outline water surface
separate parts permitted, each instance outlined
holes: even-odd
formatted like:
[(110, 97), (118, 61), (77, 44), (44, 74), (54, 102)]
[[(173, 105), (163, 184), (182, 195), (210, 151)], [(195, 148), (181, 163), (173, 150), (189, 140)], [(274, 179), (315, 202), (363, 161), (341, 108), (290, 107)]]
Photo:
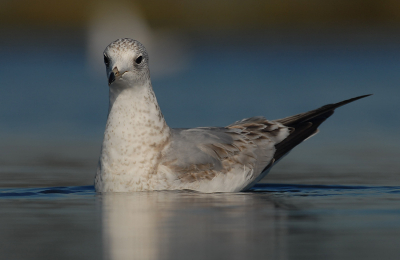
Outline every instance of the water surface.
[(375, 259), (398, 259), (400, 252), (398, 245), (400, 234), (400, 186), (305, 185), (293, 184), (257, 184), (252, 191), (232, 194), (218, 193), (208, 194), (186, 191), (171, 191), (101, 194), (95, 193), (93, 186), (52, 187), (48, 188), (4, 188), (0, 190), (0, 207), (1, 255), (6, 259), (188, 259)]

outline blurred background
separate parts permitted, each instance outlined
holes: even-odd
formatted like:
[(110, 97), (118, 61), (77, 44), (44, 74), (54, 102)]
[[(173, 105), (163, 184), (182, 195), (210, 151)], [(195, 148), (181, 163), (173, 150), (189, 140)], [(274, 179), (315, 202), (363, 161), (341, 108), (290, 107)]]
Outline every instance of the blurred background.
[(326, 104), (365, 94), (375, 95), (339, 109), (321, 128), (319, 134), (299, 146), (268, 175), (265, 181), (282, 183), (355, 184), (400, 185), (399, 113), (400, 27), (400, 2), (396, 0), (254, 0), (242, 1), (232, 0), (176, 1), (149, 0), (131, 1), (85, 1), (69, 0), (49, 1), (0, 1), (0, 80), (0, 187), (92, 185), (107, 116), (108, 102), (108, 89), (102, 54), (105, 47), (116, 38), (127, 37), (141, 41), (148, 48), (153, 87), (168, 124), (173, 127), (224, 126), (243, 118), (262, 115), (271, 120), (310, 110)]

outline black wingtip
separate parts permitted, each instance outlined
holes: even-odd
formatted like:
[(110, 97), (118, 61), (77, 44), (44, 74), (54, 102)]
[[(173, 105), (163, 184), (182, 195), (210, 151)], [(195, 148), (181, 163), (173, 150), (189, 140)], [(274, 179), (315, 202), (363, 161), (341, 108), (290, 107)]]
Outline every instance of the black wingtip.
[(351, 99), (356, 100), (361, 99), (372, 95), (374, 94), (365, 94), (367, 95), (362, 95)]
[(364, 95), (356, 97), (346, 100), (333, 104), (335, 107), (336, 108), (337, 108), (344, 105), (355, 101), (372, 95), (374, 94), (366, 94), (368, 95)]
[(364, 95), (345, 100), (337, 103), (325, 105), (317, 109), (309, 111), (310, 112), (303, 113), (288, 117), (280, 119), (274, 121), (281, 123), (287, 126), (291, 126), (299, 123), (307, 121), (322, 114), (326, 113), (326, 112), (335, 110), (335, 109), (355, 101), (372, 95), (373, 94), (366, 94), (368, 95)]
[[(281, 142), (275, 145), (276, 151), (274, 155), (274, 159), (273, 163), (278, 161), (291, 150), (306, 139), (315, 134), (318, 129), (319, 125), (321, 124), (333, 114), (335, 109), (342, 106), (352, 102), (372, 95), (373, 94), (367, 94), (342, 101), (337, 103), (331, 104), (326, 105), (315, 110), (285, 118), (276, 121), (281, 123), (286, 126), (293, 128), (289, 136)], [(269, 164), (266, 169), (272, 165), (273, 164)]]

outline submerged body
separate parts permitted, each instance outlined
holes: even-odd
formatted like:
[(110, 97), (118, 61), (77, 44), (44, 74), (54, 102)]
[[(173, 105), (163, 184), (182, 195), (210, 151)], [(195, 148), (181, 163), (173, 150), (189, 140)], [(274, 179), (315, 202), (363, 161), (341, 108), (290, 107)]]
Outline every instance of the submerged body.
[(226, 127), (212, 127), (185, 129), (172, 129), (168, 127), (161, 112), (151, 85), (147, 52), (139, 42), (129, 39), (119, 39), (108, 46), (104, 52), (110, 89), (110, 106), (99, 163), (95, 179), (96, 192), (128, 192), (132, 191), (188, 189), (204, 192), (236, 192), (248, 189), (266, 175), (273, 165), (299, 143), (313, 135), (318, 131), (317, 127), (332, 114), (334, 109), (365, 96), (355, 98), (305, 113), (278, 120), (270, 121), (262, 117), (255, 117), (239, 121)]

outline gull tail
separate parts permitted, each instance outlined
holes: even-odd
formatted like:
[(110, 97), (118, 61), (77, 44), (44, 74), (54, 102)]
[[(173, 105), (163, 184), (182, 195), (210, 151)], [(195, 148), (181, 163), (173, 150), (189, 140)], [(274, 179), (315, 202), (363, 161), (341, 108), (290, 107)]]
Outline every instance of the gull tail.
[(289, 136), (281, 142), (275, 145), (276, 151), (274, 157), (274, 162), (276, 162), (280, 159), (296, 146), (305, 140), (318, 133), (318, 127), (328, 118), (333, 114), (335, 109), (342, 106), (362, 98), (368, 97), (373, 94), (368, 94), (370, 95), (365, 95), (356, 97), (333, 104), (329, 104), (308, 112), (303, 113), (280, 119), (274, 121), (278, 122), (286, 126), (291, 128), (291, 132)]

